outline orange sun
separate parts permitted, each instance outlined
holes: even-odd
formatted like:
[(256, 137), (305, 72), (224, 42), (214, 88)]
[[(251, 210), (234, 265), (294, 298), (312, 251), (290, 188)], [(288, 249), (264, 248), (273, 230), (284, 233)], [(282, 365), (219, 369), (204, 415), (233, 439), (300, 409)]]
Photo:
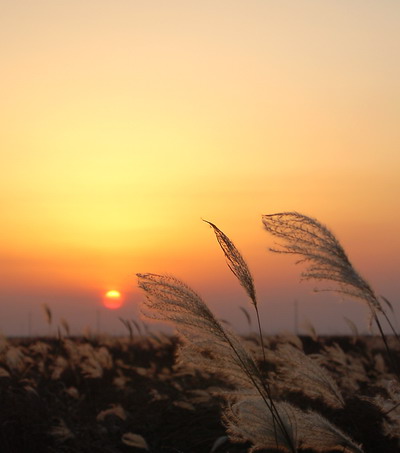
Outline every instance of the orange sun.
[(116, 290), (110, 290), (105, 293), (103, 300), (103, 304), (106, 308), (111, 309), (116, 309), (120, 308), (123, 304), (123, 301), (122, 296), (120, 292)]

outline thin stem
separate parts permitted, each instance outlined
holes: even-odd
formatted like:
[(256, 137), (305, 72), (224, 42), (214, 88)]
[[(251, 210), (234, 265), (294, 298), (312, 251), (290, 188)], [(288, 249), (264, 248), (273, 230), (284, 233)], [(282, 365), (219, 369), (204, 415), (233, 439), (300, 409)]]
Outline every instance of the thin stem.
[(389, 317), (387, 315), (385, 311), (383, 311), (383, 314), (391, 329), (398, 342), (400, 343), (400, 338), (394, 327), (391, 322)]
[[(297, 449), (293, 444), (289, 434), (287, 431), (273, 400), (271, 392), (269, 387), (268, 382), (264, 382), (264, 379), (260, 379), (262, 386), (265, 391), (267, 395), (268, 399), (265, 397), (264, 392), (260, 389), (258, 384), (251, 373), (247, 368), (240, 355), (236, 350), (230, 339), (223, 329), (220, 329), (223, 335), (238, 359), (242, 367), (242, 368), (249, 378), (265, 403), (272, 414), (272, 418), (274, 423), (274, 431), (275, 429), (275, 421), (277, 422), (280, 429), (282, 433), (285, 437), (293, 453), (297, 453)], [(275, 438), (277, 446), (278, 446), (277, 438), (275, 433)]]
[(398, 368), (394, 360), (392, 352), (388, 344), (386, 336), (383, 331), (381, 324), (377, 315), (375, 311), (373, 311), (373, 316), (376, 323), (380, 332), (380, 334), (384, 342), (385, 346), (391, 366), (398, 380), (400, 381), (400, 377), (399, 373)]
[(383, 413), (384, 415), (388, 415), (390, 413), (398, 407), (400, 406), (400, 402), (398, 402), (398, 403), (394, 405), (391, 409)]
[(262, 351), (263, 357), (263, 361), (266, 362), (265, 348), (264, 343), (261, 327), (260, 318), (258, 309), (257, 305), (255, 305), (255, 309), (257, 318), (258, 327), (260, 340)]

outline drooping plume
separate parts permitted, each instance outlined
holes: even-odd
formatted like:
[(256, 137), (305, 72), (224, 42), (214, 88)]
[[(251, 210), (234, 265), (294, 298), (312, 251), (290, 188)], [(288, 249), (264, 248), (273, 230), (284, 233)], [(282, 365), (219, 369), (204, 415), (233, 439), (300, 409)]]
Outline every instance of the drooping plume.
[(334, 290), (365, 301), (373, 313), (384, 312), (376, 295), (370, 286), (353, 267), (340, 243), (327, 227), (321, 224), (315, 219), (296, 212), (284, 212), (275, 214), (262, 216), (262, 220), (266, 230), (283, 241), (280, 249), (272, 248), (271, 251), (278, 253), (284, 253), (298, 255), (302, 258), (297, 262), (307, 262), (308, 266), (302, 274), (303, 279), (329, 280), (338, 284), (340, 288)]
[(254, 360), (244, 347), (239, 338), (232, 332), (221, 325), (199, 295), (182, 282), (173, 277), (147, 273), (149, 274), (137, 274), (139, 281), (139, 285), (145, 292), (147, 297), (144, 303), (144, 314), (152, 318), (171, 322), (186, 341), (180, 353), (186, 360), (195, 361), (202, 368), (217, 370), (239, 385), (251, 388), (255, 386), (261, 390), (263, 386), (260, 372)]
[(318, 398), (325, 402), (328, 406), (339, 408), (344, 407), (345, 403), (344, 399), (336, 383), (328, 371), (321, 367), (318, 362), (295, 347), (287, 343), (278, 346), (277, 350), (273, 353), (273, 362), (277, 365), (278, 375), (276, 385), (280, 388), (292, 391), (298, 391), (311, 398)]
[(249, 453), (262, 449), (279, 449), (285, 452), (300, 448), (308, 448), (318, 452), (327, 452), (339, 448), (344, 452), (362, 453), (363, 449), (358, 445), (345, 433), (316, 412), (310, 411), (304, 411), (286, 402), (277, 402), (275, 407), (280, 419), (285, 426), (286, 436), (282, 436), (282, 432), (276, 432), (270, 411), (268, 411), (260, 398), (256, 397), (248, 397), (229, 407), (225, 412), (225, 422), (232, 439), (238, 441), (250, 441), (253, 445)]

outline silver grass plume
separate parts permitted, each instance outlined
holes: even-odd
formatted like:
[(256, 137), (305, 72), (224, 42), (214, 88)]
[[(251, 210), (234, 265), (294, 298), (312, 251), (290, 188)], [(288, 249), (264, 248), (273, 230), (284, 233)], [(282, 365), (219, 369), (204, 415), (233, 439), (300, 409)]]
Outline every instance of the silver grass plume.
[(45, 316), (46, 321), (49, 325), (50, 326), (52, 322), (52, 313), (50, 309), (47, 304), (43, 303), (42, 306)]
[(292, 412), (296, 409), (288, 403), (280, 402), (276, 402), (276, 409), (286, 429), (287, 436), (283, 436), (281, 432), (277, 432), (274, 426), (271, 412), (266, 410), (265, 404), (260, 398), (254, 397), (242, 398), (239, 402), (226, 407), (224, 414), (224, 421), (231, 439), (238, 442), (249, 441), (254, 445), (249, 452), (250, 453), (259, 449), (277, 448), (284, 451), (290, 451), (293, 446), (296, 452), (298, 448), (296, 418)]
[(319, 398), (331, 407), (338, 408), (344, 407), (345, 403), (344, 399), (335, 381), (328, 372), (320, 366), (318, 362), (297, 348), (287, 343), (279, 346), (271, 358), (278, 368), (278, 376), (276, 384), (279, 388), (287, 389), (293, 391), (299, 391), (310, 398)]
[(398, 438), (400, 430), (400, 385), (395, 380), (387, 380), (380, 383), (379, 385), (387, 394), (386, 398), (380, 394), (373, 397), (368, 397), (364, 396), (363, 399), (372, 403), (378, 407), (385, 416), (382, 422), (382, 427), (386, 436), (393, 438)]
[(351, 438), (340, 429), (334, 425), (325, 418), (316, 412), (308, 411), (298, 420), (298, 424), (299, 440), (302, 448), (309, 448), (319, 452), (326, 452), (338, 448), (343, 448), (343, 452), (363, 453), (362, 447), (354, 442)]
[(228, 431), (232, 439), (238, 441), (246, 441), (250, 440), (253, 445), (250, 453), (261, 449), (278, 448), (286, 452), (290, 450), (292, 444), (296, 449), (301, 448), (309, 448), (319, 452), (326, 452), (339, 447), (348, 452), (359, 453), (363, 452), (362, 448), (353, 442), (351, 438), (319, 414), (311, 411), (306, 412), (286, 402), (276, 402), (276, 409), (289, 435), (291, 446), (288, 442), (288, 438), (277, 435), (274, 431), (270, 412), (266, 410), (265, 406), (259, 397), (249, 397), (238, 402), (229, 407), (225, 414), (225, 422), (228, 427)]
[(244, 347), (242, 343), (234, 333), (221, 325), (199, 295), (182, 282), (173, 277), (148, 273), (146, 274), (137, 274), (139, 281), (139, 287), (146, 292), (146, 299), (143, 303), (144, 307), (143, 314), (148, 317), (173, 323), (176, 328), (183, 338), (184, 346), (180, 353), (184, 358), (196, 363), (202, 368), (219, 370), (238, 385), (253, 389), (255, 385), (262, 392), (263, 385), (260, 371), (254, 360)]
[(201, 368), (212, 371), (219, 371), (238, 387), (236, 397), (240, 399), (246, 392), (246, 388), (258, 394), (265, 407), (265, 411), (270, 414), (271, 424), (276, 440), (281, 437), (285, 438), (290, 452), (295, 453), (297, 449), (293, 446), (285, 421), (280, 419), (280, 414), (273, 399), (268, 385), (264, 380), (256, 363), (237, 336), (231, 331), (221, 325), (200, 297), (184, 283), (173, 277), (148, 273), (146, 274), (137, 274), (139, 286), (147, 293), (144, 305), (146, 311), (141, 311), (148, 317), (173, 323), (185, 342), (180, 352), (181, 357)]
[(255, 310), (256, 314), (261, 347), (264, 361), (265, 361), (265, 350), (258, 307), (256, 292), (252, 275), (244, 259), (234, 244), (216, 225), (206, 220), (203, 220), (212, 227), (216, 236), (218, 242), (226, 258), (228, 267), (237, 278), (251, 300)]
[(302, 274), (303, 279), (327, 280), (338, 284), (340, 289), (330, 289), (364, 301), (368, 305), (371, 315), (370, 322), (375, 321), (385, 345), (386, 350), (393, 369), (400, 383), (400, 371), (397, 363), (390, 349), (378, 315), (382, 313), (399, 343), (399, 337), (373, 289), (358, 273), (353, 267), (340, 243), (327, 227), (321, 224), (315, 219), (296, 212), (284, 212), (270, 215), (263, 215), (262, 220), (266, 230), (284, 241), (280, 249), (270, 248), (274, 252), (298, 255), (302, 257), (298, 262), (308, 262), (308, 266)]
[(228, 267), (237, 278), (244, 289), (250, 298), (254, 306), (257, 306), (256, 290), (255, 289), (253, 278), (247, 265), (243, 257), (230, 239), (214, 224), (204, 219), (204, 222), (208, 223), (213, 229), (219, 244), (226, 258)]
[(274, 252), (298, 255), (302, 257), (298, 262), (309, 262), (308, 268), (301, 274), (304, 279), (328, 280), (339, 284), (340, 288), (334, 290), (345, 294), (366, 301), (373, 315), (377, 312), (384, 312), (378, 298), (370, 286), (358, 273), (353, 267), (340, 243), (327, 227), (321, 224), (315, 219), (296, 212), (284, 212), (270, 215), (263, 215), (262, 219), (265, 229), (273, 235), (284, 241), (279, 249), (273, 248), (269, 250)]

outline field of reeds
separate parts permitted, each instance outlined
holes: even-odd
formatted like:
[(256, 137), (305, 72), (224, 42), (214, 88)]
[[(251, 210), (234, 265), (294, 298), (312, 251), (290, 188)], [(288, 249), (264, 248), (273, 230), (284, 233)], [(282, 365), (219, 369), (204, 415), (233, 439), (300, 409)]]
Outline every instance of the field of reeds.
[(138, 335), (130, 320), (123, 320), (129, 334), (126, 338), (73, 338), (59, 334), (58, 338), (1, 340), (0, 352), (0, 451), (5, 453), (24, 452), (131, 452), (138, 451), (188, 453), (240, 453), (256, 451), (281, 452), (340, 452), (400, 453), (400, 341), (391, 321), (392, 307), (387, 299), (377, 296), (372, 288), (355, 269), (335, 236), (316, 220), (297, 213), (282, 213), (262, 217), (266, 230), (281, 242), (275, 252), (297, 255), (305, 265), (302, 278), (328, 281), (336, 286), (332, 289), (362, 302), (379, 332), (378, 336), (359, 336), (355, 328), (352, 337), (269, 336), (264, 332), (258, 314), (259, 303), (250, 270), (235, 245), (219, 228), (209, 222), (230, 268), (247, 294), (258, 321), (258, 331), (249, 337), (239, 336), (216, 318), (198, 294), (182, 282), (170, 276), (138, 273), (139, 285), (144, 294), (142, 311), (145, 316), (172, 323), (177, 335)]
[[(247, 452), (252, 442), (230, 442), (223, 419), (227, 397), (232, 398), (236, 388), (218, 373), (175, 363), (175, 355), (180, 342), (178, 337), (161, 336), (144, 338), (82, 338), (2, 340), (0, 360), (0, 451), (5, 453), (34, 452), (91, 452), (128, 452), (143, 451), (172, 453)], [(391, 398), (398, 397), (399, 388), (387, 362), (384, 344), (379, 337), (305, 337), (286, 336), (264, 337), (264, 346), (268, 352), (264, 363), (257, 336), (242, 338), (248, 350), (255, 355), (264, 373), (269, 376), (272, 392), (304, 411), (311, 410), (327, 418), (357, 445), (362, 444), (364, 452), (399, 452), (399, 409), (386, 414), (391, 408)], [(265, 418), (250, 409), (249, 422), (256, 430)], [(332, 441), (332, 434), (319, 430), (312, 434)], [(330, 447), (322, 451), (345, 451), (344, 446), (337, 450)], [(357, 451), (349, 442), (348, 451)]]

